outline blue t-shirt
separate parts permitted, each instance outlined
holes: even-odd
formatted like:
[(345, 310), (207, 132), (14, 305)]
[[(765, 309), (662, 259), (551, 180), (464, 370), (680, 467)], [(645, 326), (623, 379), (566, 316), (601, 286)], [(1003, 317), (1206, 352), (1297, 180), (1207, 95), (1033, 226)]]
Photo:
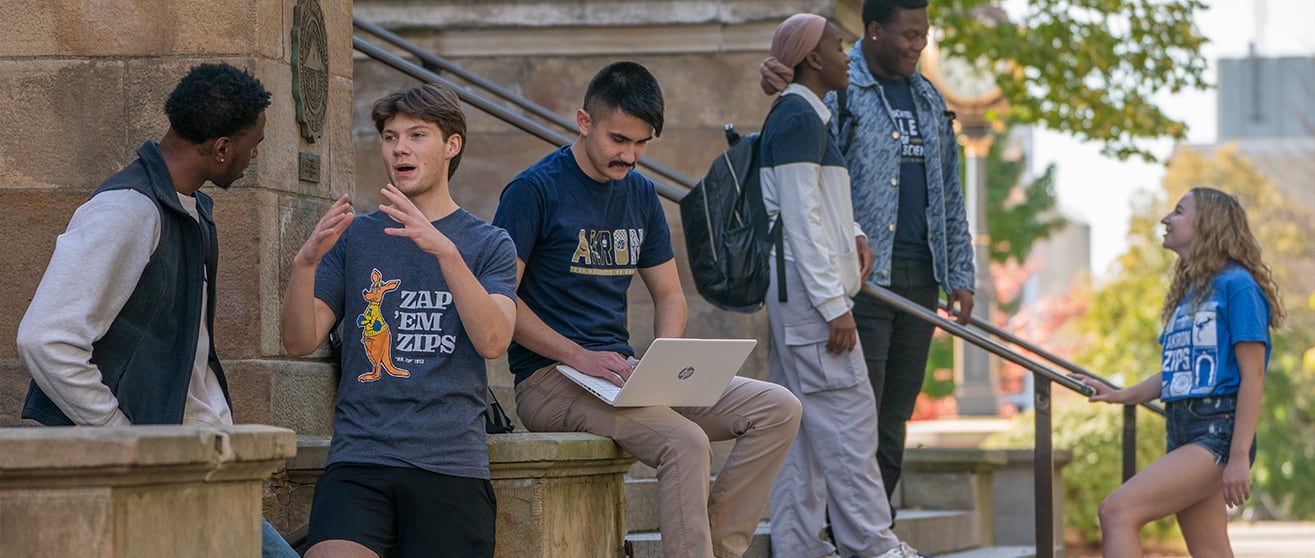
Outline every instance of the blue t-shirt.
[[(521, 300), (554, 331), (590, 350), (615, 352), (633, 357), (626, 326), (627, 290), (637, 270), (663, 264), (674, 257), (667, 221), (652, 181), (633, 170), (620, 181), (595, 182), (580, 169), (568, 145), (544, 157), (512, 180), (504, 191), (492, 223), (507, 230), (525, 267), (518, 292)], [(513, 342), (509, 350), (509, 366), (518, 383), (536, 370), (555, 362)]]
[(898, 212), (894, 242), (892, 250), (894, 256), (898, 258), (928, 261), (932, 260), (928, 238), (927, 206), (928, 202), (924, 147), (924, 142), (919, 125), (910, 82), (908, 77), (894, 80), (874, 75), (885, 95), (901, 144)]
[(1161, 336), (1162, 354), (1162, 400), (1166, 402), (1189, 398), (1199, 398), (1237, 393), (1241, 379), (1233, 346), (1240, 342), (1264, 342), (1266, 347), (1265, 362), (1267, 368), (1271, 346), (1269, 334), (1270, 304), (1255, 280), (1245, 269), (1230, 263), (1213, 279), (1212, 292), (1196, 309), (1188, 306), (1193, 297), (1191, 293), (1179, 304)]
[[(384, 229), (401, 227), (396, 221), (378, 211), (357, 217), (322, 260), (316, 272), (315, 297), (324, 302), (342, 323), (342, 372), (335, 408), (334, 429), (328, 461), (409, 467), (465, 478), (489, 479), (485, 423), (486, 363), (470, 342), (437, 259), (419, 249), (409, 238), (385, 235)], [(514, 247), (506, 233), (461, 209), (432, 223), (456, 245), (469, 269), (488, 293), (515, 297), (516, 262)]]

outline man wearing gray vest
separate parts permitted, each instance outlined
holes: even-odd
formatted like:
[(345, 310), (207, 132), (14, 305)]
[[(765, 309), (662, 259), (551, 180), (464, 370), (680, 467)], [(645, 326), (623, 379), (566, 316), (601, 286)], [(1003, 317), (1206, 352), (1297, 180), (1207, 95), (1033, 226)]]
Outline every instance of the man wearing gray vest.
[[(212, 341), (218, 249), (211, 199), (199, 190), (206, 181), (226, 189), (244, 174), (264, 136), (265, 115), (271, 94), (251, 74), (225, 64), (201, 64), (184, 76), (164, 105), (171, 126), (159, 142), (148, 140), (137, 149), (137, 159), (103, 183), (75, 213), (59, 239), (49, 264), (17, 332), (19, 356), (32, 377), (22, 416), (52, 426), (115, 426), (139, 424), (231, 425), (233, 421), (228, 387)], [(291, 557), (297, 555), (267, 523), (262, 521), (263, 556)]]

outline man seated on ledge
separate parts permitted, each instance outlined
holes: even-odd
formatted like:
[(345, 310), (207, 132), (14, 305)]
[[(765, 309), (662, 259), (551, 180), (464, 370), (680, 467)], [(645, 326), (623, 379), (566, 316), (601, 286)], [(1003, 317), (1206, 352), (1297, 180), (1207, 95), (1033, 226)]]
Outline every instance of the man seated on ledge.
[[(656, 79), (640, 64), (619, 61), (602, 69), (590, 82), (577, 118), (580, 136), (574, 143), (554, 151), (516, 177), (505, 189), (493, 223), (508, 230), (516, 246), (520, 278), (518, 312), (509, 365), (516, 378), (517, 411), (526, 427), (536, 431), (583, 431), (609, 437), (643, 463), (656, 468), (664, 555), (668, 557), (739, 557), (747, 549), (767, 502), (770, 486), (799, 427), (799, 401), (780, 385), (736, 377), (716, 404), (706, 408), (613, 408), (554, 370), (558, 362), (621, 385), (634, 369), (626, 360), (634, 354), (626, 327), (627, 289), (637, 273), (654, 300), (654, 332), (657, 337), (681, 337), (685, 331), (687, 311), (665, 217), (652, 181), (632, 169), (650, 141), (662, 132), (664, 100)], [(737, 440), (734, 448), (710, 489), (710, 441)]]
[(448, 186), (464, 152), (467, 120), (455, 91), (438, 85), (423, 85), (395, 92), (373, 103), (372, 117), (380, 136), (383, 159), (391, 181), (381, 192), (390, 205), (380, 205), (378, 211), (354, 218), (345, 193), (332, 205), (295, 257), (282, 311), (283, 344), (293, 356), (311, 353), (341, 321), (345, 340), (343, 344), (332, 441), (324, 475), (317, 481), (310, 516), (307, 558), (448, 557), (493, 557), (496, 505), (490, 478), (485, 423), (486, 360), (502, 356), (510, 343), (515, 319), (515, 250), (507, 234), (455, 204)]

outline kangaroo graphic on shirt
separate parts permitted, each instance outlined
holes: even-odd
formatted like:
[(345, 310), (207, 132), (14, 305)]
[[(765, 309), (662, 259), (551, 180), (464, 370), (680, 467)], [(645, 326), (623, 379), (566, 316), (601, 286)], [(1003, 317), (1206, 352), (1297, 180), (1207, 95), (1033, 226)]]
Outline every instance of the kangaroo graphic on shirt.
[(400, 280), (383, 281), (381, 272), (374, 268), (371, 273), (371, 287), (362, 291), (363, 298), (369, 303), (363, 313), (358, 316), (357, 325), (363, 330), (361, 340), (372, 370), (357, 377), (360, 382), (370, 382), (380, 379), (382, 371), (387, 371), (389, 375), (397, 377), (409, 377), (409, 372), (398, 368), (392, 363), (391, 352), (392, 337), (388, 324), (384, 320), (380, 310), (380, 303), (386, 293), (400, 287)]

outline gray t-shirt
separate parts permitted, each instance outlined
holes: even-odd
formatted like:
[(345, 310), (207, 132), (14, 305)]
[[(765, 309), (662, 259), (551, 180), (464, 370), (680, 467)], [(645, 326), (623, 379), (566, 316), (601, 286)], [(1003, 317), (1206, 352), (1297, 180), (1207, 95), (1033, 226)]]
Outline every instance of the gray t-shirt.
[[(383, 229), (401, 226), (380, 211), (357, 217), (336, 244), (323, 258), (316, 273), (315, 296), (333, 309), (342, 326), (342, 375), (339, 385), (329, 463), (345, 462), (416, 468), (458, 477), (489, 479), (484, 413), (487, 381), (485, 362), (466, 336), (451, 293), (436, 258), (418, 249), (409, 238), (388, 236)], [(516, 251), (507, 233), (461, 209), (432, 223), (455, 243), (469, 268), (487, 292), (515, 299)]]

